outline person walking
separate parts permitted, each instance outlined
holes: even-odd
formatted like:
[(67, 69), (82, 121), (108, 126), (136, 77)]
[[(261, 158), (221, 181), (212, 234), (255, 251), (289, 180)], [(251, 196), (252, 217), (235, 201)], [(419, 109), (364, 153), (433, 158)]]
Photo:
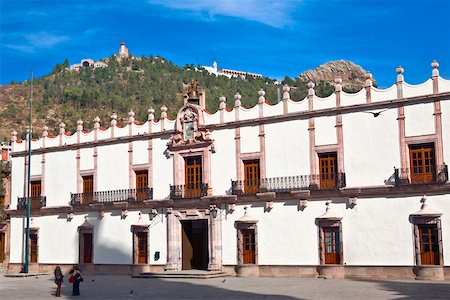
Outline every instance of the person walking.
[(63, 280), (64, 277), (61, 270), (60, 266), (56, 266), (55, 271), (54, 269), (55, 283), (57, 286), (57, 288), (55, 294), (56, 297), (61, 297), (61, 287)]
[(77, 296), (80, 295), (80, 289), (79, 291), (80, 282), (84, 281), (83, 280), (83, 277), (79, 268), (77, 265), (75, 265), (70, 272), (71, 276), (71, 281), (73, 284), (72, 294), (73, 296)]

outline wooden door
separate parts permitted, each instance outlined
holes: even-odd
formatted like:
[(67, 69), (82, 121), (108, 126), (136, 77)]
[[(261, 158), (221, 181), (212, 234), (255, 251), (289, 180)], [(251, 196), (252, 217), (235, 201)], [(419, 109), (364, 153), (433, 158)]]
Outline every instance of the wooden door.
[(30, 207), (32, 209), (39, 209), (40, 207), (41, 186), (41, 181), (32, 181), (31, 184), (31, 188)]
[(202, 176), (202, 161), (200, 156), (196, 157), (192, 157), (186, 158), (185, 163), (185, 198), (197, 197), (201, 196)]
[(138, 171), (140, 172), (136, 172), (136, 200), (139, 201), (148, 200), (148, 171)]
[(147, 264), (148, 260), (148, 233), (146, 232), (137, 232), (136, 234), (138, 241), (137, 240), (138, 252), (138, 263), (141, 264)]
[(411, 171), (410, 173), (411, 179), (411, 183), (429, 183), (434, 181), (435, 166), (434, 151), (434, 144), (423, 144), (419, 145), (410, 145), (410, 167)]
[(242, 238), (242, 251), (243, 263), (246, 264), (255, 264), (256, 262), (256, 251), (255, 230), (253, 229), (243, 229), (241, 230)]
[(244, 191), (242, 191), (246, 194), (255, 194), (257, 193), (259, 189), (260, 179), (260, 173), (259, 160), (252, 160), (250, 161), (244, 161)]
[(340, 246), (340, 242), (339, 227), (327, 227), (323, 228), (324, 240), (324, 254), (325, 264), (340, 264), (340, 253), (341, 255)]
[(91, 233), (83, 233), (83, 247), (84, 245), (83, 252), (83, 262), (86, 263), (92, 263), (93, 245), (93, 234)]
[(336, 187), (337, 171), (337, 157), (336, 153), (326, 153), (322, 154), (319, 154), (319, 165), (320, 187), (321, 189), (334, 188)]
[(439, 258), (439, 254), (438, 231), (437, 226), (438, 225), (435, 224), (419, 225), (420, 249), (420, 256), (422, 265), (440, 265)]
[(93, 198), (93, 176), (84, 176), (83, 179), (83, 191), (82, 204), (89, 204), (92, 202)]
[(38, 238), (37, 233), (30, 233), (30, 262), (33, 263), (37, 263), (38, 261)]

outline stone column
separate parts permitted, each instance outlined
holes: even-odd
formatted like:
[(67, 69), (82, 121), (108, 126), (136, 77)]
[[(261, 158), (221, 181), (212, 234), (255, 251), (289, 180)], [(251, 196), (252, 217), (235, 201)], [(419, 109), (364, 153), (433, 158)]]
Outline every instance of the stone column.
[(224, 96), (220, 96), (222, 97), (219, 97), (219, 102), (220, 102), (219, 106), (220, 116), (220, 122), (221, 124), (224, 123), (224, 115), (225, 111), (224, 111), (226, 108), (226, 98)]
[(222, 240), (221, 227), (222, 223), (221, 214), (221, 207), (213, 207), (218, 210), (216, 218), (213, 218), (210, 213), (210, 226), (209, 230), (210, 240), (210, 248), (208, 268), (209, 271), (222, 271)]
[(165, 269), (167, 271), (177, 271), (181, 270), (182, 266), (181, 257), (181, 223), (174, 214), (173, 208), (167, 208), (167, 261)]
[(93, 178), (93, 192), (99, 191), (98, 190), (98, 149), (97, 145), (98, 137), (98, 131), (100, 127), (100, 119), (98, 116), (94, 118), (94, 144), (95, 144), (93, 152), (94, 165)]
[[(436, 164), (438, 168), (444, 164), (443, 148), (442, 127), (442, 120), (441, 116), (442, 114), (440, 102), (439, 100), (434, 100), (434, 115), (436, 139)], [(432, 74), (433, 90), (433, 94), (438, 94), (439, 92), (438, 82), (439, 76), (439, 69), (438, 71), (439, 63), (435, 60), (431, 63), (432, 69), (433, 67)]]
[[(80, 162), (81, 156), (81, 151), (79, 147), (77, 147), (76, 154), (76, 166), (77, 186), (77, 193), (82, 193), (83, 191), (83, 185), (82, 178), (80, 174), (81, 166), (81, 160)], [(83, 129), (83, 121), (78, 119), (77, 124), (77, 143), (79, 144), (81, 141), (81, 133)]]
[(135, 113), (131, 110), (128, 114), (129, 116), (128, 123), (128, 127), (129, 131), (128, 134), (130, 138), (128, 145), (129, 171), (129, 189), (133, 189), (136, 188), (136, 184), (135, 173), (133, 167), (134, 162), (133, 161), (133, 142), (131, 138), (133, 134), (133, 124), (135, 120), (134, 117)]
[[(318, 184), (316, 176), (318, 172), (317, 163), (317, 159), (315, 149), (315, 129), (314, 118), (309, 118), (309, 125), (308, 129), (309, 133), (309, 141), (310, 163), (310, 171), (311, 175), (313, 175), (311, 179), (311, 184)], [(314, 89), (315, 85), (311, 80), (308, 84), (308, 110), (311, 111), (314, 109), (313, 106), (313, 100), (315, 93)]]
[[(398, 114), (399, 138), (400, 155), (401, 167), (400, 173), (399, 175), (401, 179), (408, 179), (403, 177), (408, 176), (407, 172), (402, 171), (408, 168), (408, 161), (407, 154), (408, 156), (407, 146), (405, 140), (405, 122), (404, 105), (399, 106), (397, 110)], [(403, 96), (403, 86), (404, 78), (403, 74), (404, 70), (400, 65), (396, 69), (397, 74), (398, 72), (396, 84), (397, 88), (397, 98), (402, 100)]]
[(286, 84), (284, 84), (282, 89), (283, 91), (283, 99), (282, 97), (283, 105), (283, 114), (288, 114), (288, 102), (290, 99), (290, 93), (289, 95), (290, 87)]
[[(238, 124), (235, 129), (235, 146), (236, 168), (236, 180), (240, 181), (243, 180), (242, 164), (240, 155), (241, 153), (241, 146), (240, 125)], [(241, 104), (241, 96), (238, 92), (234, 95), (235, 103), (234, 107), (235, 113), (235, 121), (239, 123), (239, 112)]]
[(371, 96), (372, 78), (372, 74), (369, 72), (367, 72), (366, 75), (365, 85), (366, 95), (366, 101), (367, 103), (371, 103)]

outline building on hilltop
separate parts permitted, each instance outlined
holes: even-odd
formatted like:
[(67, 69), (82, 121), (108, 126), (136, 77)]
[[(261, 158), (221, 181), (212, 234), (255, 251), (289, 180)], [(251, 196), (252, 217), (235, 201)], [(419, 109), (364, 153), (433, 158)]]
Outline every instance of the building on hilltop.
[(82, 59), (80, 63), (78, 64), (74, 64), (70, 65), (69, 70), (74, 71), (78, 71), (82, 68), (87, 68), (91, 67), (95, 69), (98, 68), (103, 68), (108, 66), (107, 64), (101, 61), (96, 61), (95, 63), (93, 59), (88, 58), (86, 59)]
[[(450, 279), (450, 184), (446, 162), (450, 162), (450, 81), (439, 77), (438, 62), (432, 62), (432, 77), (421, 85), (409, 85), (404, 80), (402, 67), (397, 68), (397, 82), (384, 91), (374, 87), (368, 73), (363, 90), (355, 94), (342, 92), (341, 79), (336, 79), (335, 92), (327, 98), (317, 98), (313, 81), (308, 84), (308, 96), (301, 101), (291, 101), (289, 86), (283, 86), (282, 100), (274, 106), (267, 104), (264, 90), (259, 91), (256, 105), (250, 109), (242, 107), (240, 94), (236, 93), (232, 102), (221, 96), (218, 112), (211, 114), (205, 110), (206, 93), (193, 79), (185, 90), (184, 103), (175, 120), (167, 118), (167, 108), (163, 106), (157, 119), (154, 109), (149, 109), (147, 123), (136, 123), (134, 111), (130, 111), (126, 127), (117, 126), (117, 114), (112, 114), (109, 128), (103, 128), (97, 116), (92, 130), (85, 131), (82, 120), (78, 120), (76, 133), (68, 136), (62, 123), (57, 136), (51, 137), (45, 127), (40, 139), (32, 141), (31, 162), (27, 159), (27, 142), (17, 140), (17, 132), (12, 133), (12, 157), (10, 207), (6, 211), (9, 217), (8, 272), (18, 272), (24, 262), (24, 243), (30, 244), (30, 271), (52, 271), (55, 264), (68, 268), (80, 263), (85, 273), (129, 273), (176, 271), (195, 269), (223, 272), (239, 276), (286, 276), (356, 278)], [(30, 240), (24, 242), (26, 204), (26, 166), (31, 163), (31, 211)]]
[(216, 61), (214, 61), (212, 66), (202, 66), (203, 68), (211, 74), (218, 76), (225, 76), (229, 78), (245, 78), (248, 76), (255, 78), (263, 78), (263, 75), (255, 73), (240, 71), (229, 69), (218, 69), (218, 65)]

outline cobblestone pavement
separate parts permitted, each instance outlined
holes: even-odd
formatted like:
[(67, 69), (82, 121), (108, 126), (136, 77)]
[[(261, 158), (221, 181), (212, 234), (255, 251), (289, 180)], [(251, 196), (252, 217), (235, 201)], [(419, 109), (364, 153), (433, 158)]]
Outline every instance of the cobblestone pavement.
[[(450, 282), (408, 281), (368, 281), (320, 279), (286, 278), (240, 278), (232, 277), (213, 279), (134, 279), (128, 276), (100, 275), (88, 275), (80, 285), (81, 296), (77, 297), (71, 296), (71, 286), (66, 279), (63, 285), (61, 299), (203, 299), (335, 299), (362, 299), (366, 300), (375, 299), (450, 299)], [(54, 297), (55, 286), (52, 276), (43, 276), (27, 278), (7, 278), (0, 275), (0, 300), (17, 299), (46, 299)]]

